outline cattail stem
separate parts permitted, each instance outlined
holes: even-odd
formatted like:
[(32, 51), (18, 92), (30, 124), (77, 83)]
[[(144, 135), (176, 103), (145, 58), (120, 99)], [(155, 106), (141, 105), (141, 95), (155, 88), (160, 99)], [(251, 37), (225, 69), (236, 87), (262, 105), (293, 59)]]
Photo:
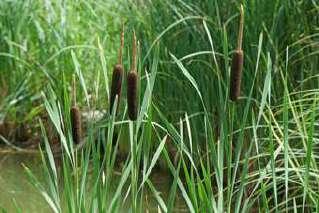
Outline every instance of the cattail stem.
[(240, 10), (240, 15), (239, 30), (238, 35), (237, 46), (237, 50), (242, 50), (243, 33), (244, 21), (244, 12), (243, 5), (241, 5)]
[(71, 98), (72, 106), (76, 106), (76, 83), (75, 76), (73, 73), (72, 78), (72, 93)]
[(118, 59), (118, 64), (122, 64), (123, 53), (124, 43), (124, 23), (122, 23), (121, 39), (120, 40), (121, 43), (120, 44)]
[(137, 68), (137, 59), (136, 48), (137, 50), (136, 43), (136, 35), (134, 30), (133, 33), (133, 37), (132, 52), (132, 69), (130, 70), (136, 70)]

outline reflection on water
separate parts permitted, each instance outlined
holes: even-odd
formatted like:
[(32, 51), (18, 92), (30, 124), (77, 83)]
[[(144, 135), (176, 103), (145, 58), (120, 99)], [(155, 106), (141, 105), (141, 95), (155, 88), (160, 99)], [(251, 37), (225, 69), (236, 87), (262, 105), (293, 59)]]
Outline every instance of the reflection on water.
[(39, 167), (40, 161), (39, 156), (35, 155), (17, 154), (0, 154), (0, 207), (4, 209), (8, 212), (19, 212), (19, 208), (21, 212), (47, 212), (52, 212), (44, 200), (39, 194), (36, 190), (28, 181), (27, 176), (24, 169), (22, 165), (29, 167), (37, 176), (40, 176), (40, 171), (41, 167)]
[[(23, 165), (27, 166), (36, 176), (41, 178), (42, 175), (41, 170), (41, 161), (39, 155), (21, 154), (2, 154), (0, 148), (0, 213), (3, 208), (7, 212), (23, 212), (41, 213), (43, 212), (48, 213), (52, 211), (37, 190), (28, 182), (28, 178), (24, 169)], [(161, 197), (167, 202), (172, 181), (172, 179), (169, 174), (161, 172), (157, 172), (151, 175), (151, 180), (157, 191), (161, 192)], [(145, 191), (145, 198), (143, 201), (143, 208), (149, 212), (158, 212), (158, 204), (152, 192), (150, 191)], [(187, 212), (184, 201), (180, 194), (177, 194), (175, 201), (175, 208), (174, 212)], [(144, 189), (148, 189), (147, 184), (146, 184)], [(129, 207), (129, 202), (125, 206)]]

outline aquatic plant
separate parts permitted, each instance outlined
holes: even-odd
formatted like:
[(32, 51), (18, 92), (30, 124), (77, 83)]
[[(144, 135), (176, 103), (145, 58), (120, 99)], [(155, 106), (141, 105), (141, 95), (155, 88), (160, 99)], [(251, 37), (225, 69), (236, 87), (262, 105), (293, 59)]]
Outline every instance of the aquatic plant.
[(122, 86), (122, 80), (124, 71), (123, 70), (123, 64), (122, 59), (124, 44), (124, 23), (123, 25), (121, 35), (121, 43), (119, 49), (118, 57), (118, 61), (116, 65), (114, 66), (113, 70), (111, 86), (110, 102), (110, 113), (112, 113), (113, 106), (116, 98), (117, 96), (117, 107), (116, 111), (117, 113), (120, 103), (121, 92)]
[(132, 57), (132, 62), (131, 69), (127, 75), (127, 95), (128, 115), (130, 119), (131, 120), (136, 120), (137, 118), (137, 82), (138, 84), (137, 64), (136, 44), (136, 39), (135, 32), (133, 34)]
[(242, 49), (243, 32), (244, 24), (244, 10), (242, 5), (241, 4), (240, 11), (240, 18), (238, 34), (238, 39), (237, 48), (233, 54), (231, 70), (230, 91), (230, 99), (233, 101), (237, 101), (238, 97), (240, 96), (241, 86), (242, 73), (243, 67), (244, 57), (244, 53)]
[(73, 74), (72, 83), (72, 105), (70, 111), (70, 117), (71, 121), (72, 133), (73, 142), (76, 144), (80, 144), (81, 142), (82, 132), (81, 113), (79, 107), (77, 106), (76, 95), (76, 82), (75, 77)]

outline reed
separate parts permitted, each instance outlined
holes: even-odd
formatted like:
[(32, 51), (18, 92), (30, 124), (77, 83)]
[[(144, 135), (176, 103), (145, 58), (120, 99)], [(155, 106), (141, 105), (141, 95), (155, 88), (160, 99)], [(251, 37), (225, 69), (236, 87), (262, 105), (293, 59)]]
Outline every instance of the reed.
[(122, 59), (124, 44), (124, 24), (122, 27), (121, 38), (121, 42), (118, 55), (118, 63), (114, 66), (113, 70), (112, 79), (111, 89), (110, 102), (110, 114), (112, 113), (113, 107), (116, 97), (117, 95), (117, 105), (116, 114), (118, 111), (120, 101), (121, 89), (122, 85), (123, 71)]
[(244, 57), (244, 53), (242, 49), (243, 32), (244, 20), (244, 14), (243, 5), (241, 5), (240, 12), (240, 19), (238, 37), (237, 44), (237, 48), (233, 54), (231, 70), (230, 91), (230, 99), (235, 102), (237, 101), (239, 96), (240, 96), (241, 86), (242, 73), (243, 67)]
[(132, 67), (127, 77), (127, 95), (128, 113), (129, 119), (133, 121), (137, 119), (137, 85), (138, 77), (136, 69), (137, 60), (136, 53), (136, 40), (135, 31), (133, 34), (133, 38), (132, 57)]
[(72, 85), (72, 105), (70, 111), (71, 120), (72, 134), (73, 142), (76, 144), (80, 144), (81, 140), (82, 131), (81, 122), (81, 115), (80, 110), (77, 105), (76, 98), (76, 88), (75, 77), (73, 74)]

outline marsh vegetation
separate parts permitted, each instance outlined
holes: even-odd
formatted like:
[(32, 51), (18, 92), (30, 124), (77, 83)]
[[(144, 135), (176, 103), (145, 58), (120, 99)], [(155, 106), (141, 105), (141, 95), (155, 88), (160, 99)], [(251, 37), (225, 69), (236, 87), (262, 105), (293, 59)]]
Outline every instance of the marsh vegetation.
[[(273, 0), (226, 1), (216, 0), (83, 0), (73, 1), (51, 0), (2, 0), (0, 4), (0, 166), (0, 208), (3, 212), (128, 212), (314, 212), (319, 211), (318, 129), (319, 107), (319, 4), (314, 0), (285, 1)], [(16, 175), (24, 181), (11, 181), (7, 173), (12, 168), (17, 171)], [(26, 191), (23, 198), (12, 192), (22, 183)], [(22, 164), (20, 156), (26, 156)], [(7, 162), (16, 162), (13, 167)]]

